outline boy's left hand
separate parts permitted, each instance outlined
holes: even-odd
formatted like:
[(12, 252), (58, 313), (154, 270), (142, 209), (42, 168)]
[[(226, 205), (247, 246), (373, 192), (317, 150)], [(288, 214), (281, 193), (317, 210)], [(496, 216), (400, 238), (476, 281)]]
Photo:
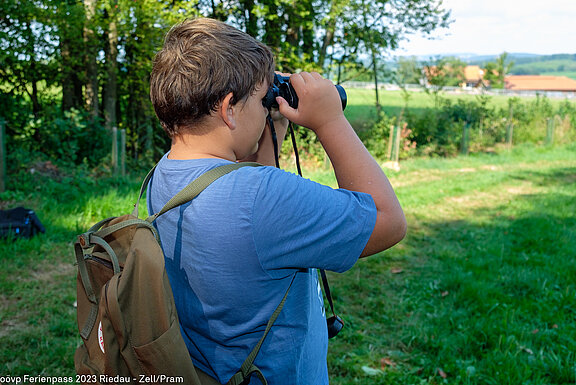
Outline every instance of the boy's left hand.
[[(282, 124), (286, 129), (288, 125), (288, 120), (281, 114), (278, 108), (271, 108), (270, 113), (271, 116), (274, 123), (276, 129), (278, 124)], [(288, 77), (292, 74), (288, 73), (284, 73), (277, 71), (275, 71), (275, 73), (285, 77)]]

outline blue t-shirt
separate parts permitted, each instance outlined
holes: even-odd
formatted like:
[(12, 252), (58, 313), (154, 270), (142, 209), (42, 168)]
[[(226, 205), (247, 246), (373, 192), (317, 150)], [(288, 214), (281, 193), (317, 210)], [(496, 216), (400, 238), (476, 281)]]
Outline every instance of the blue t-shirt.
[[(327, 187), (273, 167), (244, 167), (220, 178), (193, 200), (162, 215), (156, 221), (166, 259), (166, 267), (173, 291), (181, 325), (181, 331), (195, 365), (224, 384), (237, 371), (260, 338), (272, 313), (280, 302), (293, 278), (294, 282), (283, 309), (262, 346), (255, 363), (260, 368), (270, 384), (328, 384), (326, 356), (328, 340), (323, 300), (316, 269), (344, 272), (354, 265), (368, 241), (376, 222), (376, 209), (371, 195)], [(157, 213), (167, 201), (190, 182), (208, 170), (230, 162), (220, 159), (172, 160), (165, 155), (156, 168), (148, 195), (148, 209), (150, 213)]]

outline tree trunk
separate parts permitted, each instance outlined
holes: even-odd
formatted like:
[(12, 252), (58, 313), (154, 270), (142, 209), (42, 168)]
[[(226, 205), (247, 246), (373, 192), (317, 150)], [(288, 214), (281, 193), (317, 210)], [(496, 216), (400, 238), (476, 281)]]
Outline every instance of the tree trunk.
[(85, 20), (85, 10), (84, 6), (81, 2), (80, 4), (69, 4), (58, 8), (57, 25), (59, 33), (60, 51), (60, 66), (62, 94), (62, 110), (67, 111), (73, 108), (80, 108), (84, 107), (83, 84), (81, 77), (84, 73), (85, 67), (83, 62), (86, 48), (83, 36), (83, 31)]
[(117, 75), (118, 35), (116, 19), (116, 14), (111, 14), (109, 18), (108, 30), (106, 34), (107, 37), (105, 53), (106, 67), (106, 81), (103, 92), (103, 97), (105, 124), (107, 128), (111, 128), (117, 125), (117, 117), (116, 113), (117, 99), (117, 92), (118, 86)]
[(363, 27), (365, 30), (365, 40), (368, 47), (369, 47), (372, 58), (372, 63), (374, 79), (375, 91), (375, 101), (377, 112), (378, 118), (381, 114), (381, 107), (379, 101), (378, 78), (378, 67), (377, 56), (376, 51), (374, 45), (373, 37), (369, 30), (367, 17), (368, 9), (365, 4), (365, 0), (362, 0), (362, 6), (364, 10), (363, 17), (364, 23)]
[[(30, 75), (31, 77), (30, 82), (32, 87), (32, 91), (29, 95), (31, 99), (34, 117), (37, 118), (39, 117), (41, 110), (38, 94), (38, 77), (36, 65), (36, 61), (33, 55), (31, 55), (30, 60)], [(40, 131), (38, 129), (35, 133), (39, 136), (35, 139), (39, 139)]]
[[(29, 56), (29, 67), (23, 71), (23, 75), (21, 79), (21, 85), (30, 98), (32, 105), (32, 111), (35, 118), (38, 118), (41, 110), (38, 94), (38, 87), (37, 83), (40, 77), (38, 73), (35, 49), (36, 44), (36, 40), (33, 36), (31, 23), (25, 22), (25, 28), (28, 33), (26, 34), (30, 36), (29, 45), (26, 46), (26, 52)], [(34, 137), (40, 134), (37, 128)], [(29, 83), (32, 88), (31, 92), (28, 88)]]
[(68, 38), (61, 36), (60, 39), (60, 51), (62, 60), (61, 63), (61, 73), (63, 74), (61, 82), (62, 92), (62, 110), (66, 111), (76, 106), (75, 103), (74, 81), (73, 77), (74, 71), (72, 71), (71, 48), (71, 43)]
[(283, 34), (282, 27), (281, 18), (277, 16), (279, 10), (276, 1), (272, 0), (265, 0), (263, 3), (268, 6), (269, 11), (267, 15), (265, 15), (265, 33), (263, 39), (264, 43), (278, 53), (281, 43), (281, 38)]
[(98, 80), (98, 69), (97, 62), (98, 46), (93, 27), (96, 4), (96, 0), (84, 0), (84, 4), (86, 16), (84, 28), (84, 39), (86, 47), (86, 81), (85, 85), (86, 97), (86, 104), (88, 110), (94, 119), (99, 116)]
[(378, 72), (377, 57), (375, 51), (373, 47), (371, 47), (373, 64), (374, 83), (375, 87), (375, 99), (377, 114), (379, 118), (381, 114), (381, 106), (379, 100), (379, 91), (378, 76)]
[(300, 28), (299, 18), (295, 12), (289, 12), (288, 23), (288, 27), (286, 31), (286, 42), (293, 48), (296, 53), (299, 46), (300, 36), (299, 38)]
[(324, 63), (326, 59), (328, 49), (333, 43), (336, 27), (336, 22), (338, 17), (340, 17), (337, 6), (339, 0), (332, 0), (330, 6), (329, 19), (326, 25), (326, 32), (319, 53), (318, 65), (324, 68)]
[(332, 45), (335, 31), (335, 20), (330, 20), (327, 27), (326, 33), (324, 37), (322, 46), (319, 53), (318, 65), (324, 68), (324, 65), (326, 58), (328, 48)]
[(257, 37), (259, 32), (257, 22), (257, 18), (253, 11), (254, 11), (254, 7), (255, 3), (254, 0), (244, 0), (241, 2), (244, 11), (244, 15), (246, 19), (246, 33), (253, 37)]

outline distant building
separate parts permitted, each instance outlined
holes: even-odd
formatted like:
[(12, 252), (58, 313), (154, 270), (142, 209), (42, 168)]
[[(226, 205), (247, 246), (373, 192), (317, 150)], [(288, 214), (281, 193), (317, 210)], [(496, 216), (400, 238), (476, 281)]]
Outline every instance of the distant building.
[(490, 82), (484, 79), (485, 70), (477, 65), (468, 65), (464, 67), (453, 68), (449, 66), (440, 69), (436, 66), (427, 66), (423, 68), (424, 77), (426, 81), (426, 85), (429, 85), (431, 78), (444, 75), (451, 76), (458, 79), (458, 85), (463, 88), (487, 88), (490, 86)]
[(576, 92), (576, 80), (563, 76), (551, 76), (529, 75), (514, 75), (505, 77), (505, 89), (513, 91), (538, 91), (561, 92)]
[[(504, 90), (514, 93), (528, 94), (539, 93), (546, 93), (564, 97), (571, 97), (576, 96), (576, 80), (563, 76), (523, 75), (511, 75), (504, 78)], [(486, 74), (486, 70), (476, 65), (467, 65), (467, 66), (454, 69), (448, 66), (440, 69), (435, 66), (425, 67), (424, 70), (425, 79), (427, 80), (426, 85), (430, 85), (431, 78), (435, 76), (450, 75), (459, 79), (459, 85), (463, 88), (476, 88), (491, 89), (490, 81), (485, 79)]]
[(464, 75), (465, 81), (463, 85), (465, 87), (473, 87), (471, 88), (480, 87), (485, 87), (485, 88), (489, 86), (489, 82), (484, 79), (485, 70), (481, 69), (480, 66), (474, 65), (469, 65), (464, 68)]

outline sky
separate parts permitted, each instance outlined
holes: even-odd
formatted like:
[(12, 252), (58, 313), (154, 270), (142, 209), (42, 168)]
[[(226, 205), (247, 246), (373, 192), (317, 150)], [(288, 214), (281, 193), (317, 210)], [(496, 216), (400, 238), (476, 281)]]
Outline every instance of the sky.
[(447, 54), (468, 53), (482, 55), (498, 55), (503, 52), (514, 53), (532, 53), (545, 55), (559, 53), (576, 53), (576, 0), (443, 0), (444, 7), (452, 10), (453, 22), (448, 29), (439, 30), (435, 33), (437, 40), (429, 40), (416, 35), (401, 43), (401, 48), (393, 54), (401, 56), (407, 55), (424, 56)]

